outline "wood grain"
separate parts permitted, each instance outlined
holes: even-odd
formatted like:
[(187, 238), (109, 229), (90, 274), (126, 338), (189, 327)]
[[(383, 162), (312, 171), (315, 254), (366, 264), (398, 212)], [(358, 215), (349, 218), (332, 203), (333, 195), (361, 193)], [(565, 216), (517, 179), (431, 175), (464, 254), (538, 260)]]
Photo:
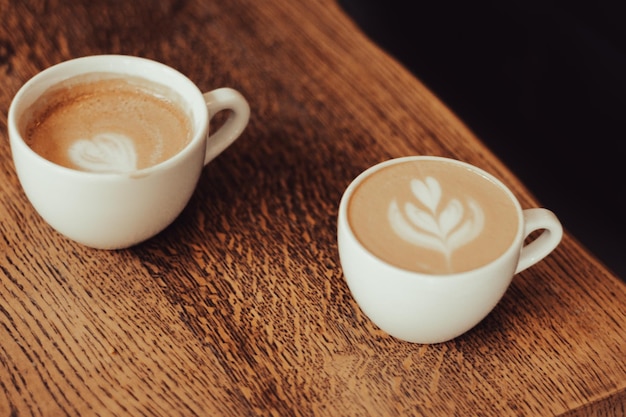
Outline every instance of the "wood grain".
[[(192, 1), (174, 0), (121, 2), (100, 0), (62, 1), (0, 0), (0, 391), (0, 416), (100, 415), (349, 416), (411, 415), (418, 416), (624, 416), (626, 397), (626, 287), (569, 235), (548, 259), (518, 275), (498, 307), (472, 331), (448, 343), (429, 346), (399, 342), (378, 329), (361, 312), (346, 287), (338, 260), (335, 236), (338, 202), (347, 184), (366, 167), (389, 158), (413, 154), (444, 155), (471, 162), (498, 176), (513, 189), (525, 208), (541, 205), (515, 177), (439, 100), (401, 66), (370, 42), (331, 0), (273, 2), (268, 0)], [(5, 120), (12, 97), (26, 80), (50, 65), (75, 57), (101, 53), (133, 54), (159, 60), (183, 72), (204, 90), (230, 85), (248, 97), (252, 110), (251, 122), (241, 139), (205, 168), (196, 192), (182, 215), (160, 235), (131, 249), (118, 251), (96, 251), (64, 239), (40, 219), (23, 194), (12, 165)]]

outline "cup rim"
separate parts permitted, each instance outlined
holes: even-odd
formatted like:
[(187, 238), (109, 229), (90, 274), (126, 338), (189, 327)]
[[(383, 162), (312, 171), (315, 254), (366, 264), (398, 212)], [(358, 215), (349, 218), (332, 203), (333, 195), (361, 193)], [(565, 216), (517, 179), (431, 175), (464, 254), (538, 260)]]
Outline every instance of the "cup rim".
[[(411, 155), (400, 157), (396, 157), (379, 162), (369, 167), (356, 176), (349, 184), (341, 197), (338, 216), (338, 228), (343, 228), (351, 241), (355, 242), (364, 254), (391, 269), (403, 274), (407, 274), (413, 277), (421, 277), (431, 279), (446, 279), (462, 278), (486, 269), (508, 257), (520, 244), (524, 237), (523, 216), (523, 211), (518, 200), (510, 189), (498, 178), (481, 168), (464, 161), (448, 157), (433, 155)], [(450, 163), (466, 168), (490, 181), (504, 192), (513, 203), (517, 216), (517, 231), (507, 248), (496, 258), (478, 267), (464, 271), (438, 274), (416, 271), (398, 266), (378, 256), (368, 249), (356, 236), (348, 219), (347, 213), (350, 200), (356, 188), (367, 178), (385, 167), (403, 163), (409, 161), (438, 161)]]
[[(209, 114), (203, 94), (195, 83), (180, 71), (156, 60), (138, 56), (118, 54), (98, 54), (78, 57), (57, 63), (46, 68), (37, 73), (25, 82), (14, 96), (9, 107), (7, 124), (11, 146), (18, 146), (29, 155), (47, 166), (70, 174), (100, 178), (115, 178), (140, 177), (162, 170), (186, 157), (191, 151), (208, 133)], [(188, 143), (178, 152), (162, 162), (140, 169), (127, 172), (92, 172), (66, 167), (53, 162), (36, 153), (25, 141), (20, 130), (20, 119), (24, 111), (38, 99), (46, 90), (61, 82), (80, 75), (97, 72), (103, 72), (121, 74), (128, 74), (141, 77), (170, 89), (173, 89), (164, 80), (173, 77), (186, 85), (186, 92), (191, 94), (182, 94), (176, 91), (182, 99), (188, 113), (192, 120), (193, 133)], [(25, 101), (31, 92), (33, 96), (29, 101)], [(140, 66), (142, 70), (136, 68), (132, 70), (133, 66)], [(40, 89), (37, 93), (32, 93), (33, 89)]]

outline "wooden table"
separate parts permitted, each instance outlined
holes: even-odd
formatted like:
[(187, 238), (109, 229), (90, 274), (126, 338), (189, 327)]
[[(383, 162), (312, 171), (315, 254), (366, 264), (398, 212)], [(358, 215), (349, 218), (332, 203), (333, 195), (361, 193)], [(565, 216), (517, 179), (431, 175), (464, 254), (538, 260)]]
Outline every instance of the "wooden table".
[[(345, 416), (417, 415), (432, 416), (617, 416), (626, 414), (626, 285), (609, 272), (567, 233), (558, 249), (543, 262), (518, 275), (497, 309), (472, 331), (446, 344), (419, 345), (398, 341), (379, 330), (361, 312), (347, 289), (338, 260), (335, 231), (338, 203), (344, 188), (359, 172), (379, 161), (411, 154), (443, 155), (469, 161), (497, 175), (514, 190), (525, 208), (540, 205), (517, 178), (456, 117), (413, 76), (364, 37), (332, 0), (290, 1), (249, 0), (207, 1), (84, 1), (0, 0), (0, 416), (106, 415)], [(11, 161), (5, 118), (12, 97), (27, 79), (56, 62), (94, 53), (134, 54), (158, 60), (179, 69), (205, 90), (227, 85), (238, 89), (251, 101), (251, 123), (241, 138), (204, 170), (196, 193), (182, 215), (162, 234), (132, 249), (116, 251), (95, 251), (62, 238), (38, 217), (21, 190)]]

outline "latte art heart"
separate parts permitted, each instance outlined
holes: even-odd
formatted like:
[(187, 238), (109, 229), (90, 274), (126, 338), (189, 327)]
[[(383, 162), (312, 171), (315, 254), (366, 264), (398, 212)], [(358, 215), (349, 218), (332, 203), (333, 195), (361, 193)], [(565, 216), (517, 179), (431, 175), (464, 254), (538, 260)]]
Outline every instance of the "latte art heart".
[(181, 151), (189, 142), (193, 134), (192, 121), (184, 100), (178, 93), (163, 85), (154, 83), (143, 78), (104, 72), (94, 72), (70, 78), (50, 88), (25, 113), (23, 122), (25, 126), (25, 138), (29, 146), (42, 157), (58, 165), (75, 170), (99, 173), (128, 173), (154, 166), (169, 159)]
[(134, 145), (132, 140), (124, 135), (113, 133), (103, 133), (97, 135), (90, 139), (82, 139), (78, 140), (71, 145), (68, 150), (69, 157), (72, 162), (82, 169), (94, 172), (129, 172), (137, 169), (137, 157)]

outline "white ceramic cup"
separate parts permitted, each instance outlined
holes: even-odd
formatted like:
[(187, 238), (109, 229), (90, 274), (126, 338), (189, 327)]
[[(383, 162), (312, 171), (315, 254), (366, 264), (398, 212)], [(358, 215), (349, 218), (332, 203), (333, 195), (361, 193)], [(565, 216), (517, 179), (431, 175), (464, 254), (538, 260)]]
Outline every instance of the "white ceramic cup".
[[(249, 105), (241, 93), (229, 88), (219, 88), (203, 94), (194, 83), (181, 73), (161, 63), (138, 57), (118, 55), (98, 55), (78, 58), (55, 65), (37, 74), (23, 85), (12, 101), (8, 115), (8, 128), (12, 155), (18, 177), (27, 197), (41, 217), (62, 235), (88, 246), (103, 249), (120, 249), (139, 243), (157, 234), (173, 222), (186, 206), (194, 191), (203, 167), (235, 141), (247, 126), (250, 113)], [(192, 138), (184, 149), (165, 161), (153, 166), (128, 173), (93, 173), (66, 168), (55, 164), (35, 153), (24, 141), (19, 122), (22, 115), (47, 89), (69, 78), (91, 72), (110, 72), (137, 76), (168, 87), (180, 95), (192, 118)], [(209, 122), (214, 115), (223, 110), (230, 110), (230, 116), (217, 131), (208, 136)]]
[[(451, 159), (431, 156), (412, 156), (389, 160), (376, 165), (364, 171), (347, 187), (339, 206), (337, 235), (340, 260), (345, 278), (351, 293), (363, 312), (381, 329), (396, 338), (415, 343), (430, 344), (448, 341), (470, 330), (492, 311), (511, 283), (513, 276), (540, 261), (556, 248), (561, 240), (563, 232), (561, 224), (555, 215), (547, 209), (537, 208), (522, 210), (518, 201), (510, 190), (500, 181), (488, 173), (469, 164)], [(383, 168), (408, 161), (438, 161), (457, 164), (480, 175), (502, 189), (513, 204), (517, 215), (513, 217), (518, 224), (511, 244), (502, 248), (502, 254), (494, 260), (470, 270), (456, 273), (436, 274), (415, 271), (393, 265), (372, 253), (357, 239), (348, 217), (348, 205), (356, 189), (363, 181)], [(529, 243), (524, 240), (533, 232), (539, 235)]]

